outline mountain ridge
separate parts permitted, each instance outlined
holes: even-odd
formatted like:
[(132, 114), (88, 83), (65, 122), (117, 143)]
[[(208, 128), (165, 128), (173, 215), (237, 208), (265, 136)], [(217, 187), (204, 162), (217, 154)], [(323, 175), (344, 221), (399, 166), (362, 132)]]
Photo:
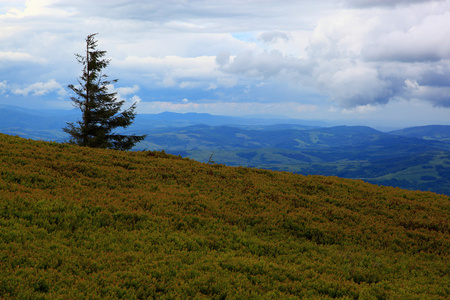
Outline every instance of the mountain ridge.
[(450, 126), (446, 125), (429, 125), (427, 126), (422, 126), (416, 127), (406, 128), (399, 130), (389, 132), (390, 134), (411, 137), (416, 137), (428, 140), (435, 140), (444, 141), (450, 144)]
[[(133, 150), (164, 150), (169, 153), (189, 157), (207, 163), (213, 156), (216, 162), (232, 166), (245, 166), (305, 174), (315, 174), (330, 175), (348, 178), (363, 178), (369, 182), (411, 189), (429, 190), (450, 195), (450, 167), (446, 155), (450, 150), (450, 125), (423, 126), (408, 128), (399, 131), (383, 132), (367, 126), (338, 126), (320, 127), (302, 124), (300, 120), (296, 120), (297, 124), (276, 123), (287, 120), (264, 120), (265, 124), (258, 124), (261, 119), (249, 119), (193, 113), (181, 114), (168, 112), (154, 115), (137, 115), (136, 122), (123, 133), (143, 135), (148, 134), (146, 140), (137, 145)], [(54, 111), (38, 112), (21, 108), (0, 106), (0, 132), (38, 140), (53, 140), (59, 142), (67, 141), (70, 137), (61, 130), (67, 121), (76, 121), (75, 111)]]

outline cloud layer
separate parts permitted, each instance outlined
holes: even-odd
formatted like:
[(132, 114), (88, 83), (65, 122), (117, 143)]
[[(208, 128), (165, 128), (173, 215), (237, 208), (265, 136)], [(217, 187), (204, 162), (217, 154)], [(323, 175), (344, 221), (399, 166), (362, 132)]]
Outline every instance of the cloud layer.
[(363, 116), (398, 105), (422, 102), (438, 111), (450, 111), (450, 1), (389, 1), (385, 0), (291, 1), (248, 0), (212, 1), (201, 0), (147, 1), (30, 0), (26, 1), (3, 1), (0, 5), (0, 26), (5, 29), (0, 32), (0, 93), (4, 102), (15, 97), (49, 96), (55, 94), (56, 99), (67, 97), (64, 86), (75, 81), (81, 70), (72, 54), (82, 52), (85, 35), (99, 31), (99, 47), (107, 51), (112, 60), (107, 74), (120, 80), (114, 89), (125, 99), (139, 99), (141, 107), (167, 109), (171, 107), (216, 112), (222, 105), (224, 113), (232, 114), (239, 102), (242, 114), (254, 111), (290, 115), (323, 111), (324, 118), (331, 113), (344, 115), (350, 112)]

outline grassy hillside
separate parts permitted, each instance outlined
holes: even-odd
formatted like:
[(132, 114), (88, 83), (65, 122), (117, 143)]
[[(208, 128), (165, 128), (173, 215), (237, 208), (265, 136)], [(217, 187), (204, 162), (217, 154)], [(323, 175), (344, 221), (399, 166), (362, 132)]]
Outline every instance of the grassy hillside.
[(416, 127), (392, 133), (384, 133), (368, 127), (360, 126), (342, 126), (306, 129), (292, 125), (240, 127), (196, 125), (182, 128), (161, 128), (150, 132), (145, 141), (139, 144), (136, 149), (164, 150), (169, 153), (191, 158), (203, 162), (208, 162), (213, 152), (213, 161), (230, 166), (243, 166), (305, 174), (313, 174), (346, 178), (358, 178), (373, 183), (413, 190), (430, 191), (450, 196), (450, 148), (445, 131), (450, 132), (450, 126), (436, 126)]
[(125, 152), (84, 148), (63, 144), (34, 141), (0, 134), (0, 298), (39, 299), (98, 299), (113, 298), (136, 299), (159, 298), (276, 299), (285, 298), (324, 299), (336, 298), (355, 299), (447, 299), (450, 294), (450, 198), (442, 195), (375, 186), (364, 182), (333, 177), (295, 175), (290, 173), (204, 164), (159, 152)]
[[(138, 114), (132, 126), (126, 130), (124, 134), (148, 135), (145, 141), (137, 144), (133, 150), (164, 150), (169, 153), (208, 163), (213, 152), (212, 161), (229, 166), (240, 166), (291, 172), (301, 174), (313, 174), (346, 178), (359, 178), (371, 183), (413, 190), (430, 191), (450, 196), (450, 125), (435, 125), (409, 128), (385, 133), (363, 126), (343, 126), (327, 127), (331, 124), (284, 119), (285, 120), (229, 117), (195, 113), (179, 114), (166, 112), (159, 114)], [(49, 110), (34, 110), (0, 104), (0, 132), (32, 139), (61, 142), (69, 140), (69, 136), (61, 130), (69, 121), (75, 121), (81, 117), (79, 111)]]

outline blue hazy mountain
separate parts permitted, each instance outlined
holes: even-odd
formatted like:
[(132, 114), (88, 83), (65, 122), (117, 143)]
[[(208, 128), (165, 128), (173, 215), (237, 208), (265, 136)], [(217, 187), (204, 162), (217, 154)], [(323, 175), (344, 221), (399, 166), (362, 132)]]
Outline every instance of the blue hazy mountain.
[(407, 128), (399, 130), (389, 132), (390, 134), (408, 137), (414, 137), (427, 140), (433, 140), (445, 142), (450, 144), (450, 127), (447, 125), (431, 125), (427, 126), (424, 126)]
[[(450, 125), (438, 125), (415, 127), (388, 132), (382, 132), (366, 126), (333, 126), (324, 122), (269, 118), (217, 116), (208, 114), (192, 113), (183, 114), (166, 112), (158, 114), (138, 114), (133, 125), (125, 132), (148, 135), (145, 140), (137, 145), (133, 150), (160, 150), (205, 162), (209, 161), (232, 166), (246, 166), (305, 174), (318, 174), (361, 179), (378, 184), (395, 186), (410, 189), (429, 190), (450, 195)], [(78, 110), (34, 110), (2, 105), (0, 109), (0, 132), (27, 138), (62, 142), (68, 140), (69, 136), (62, 131), (67, 122), (73, 122), (81, 117)]]
[(205, 113), (184, 113), (164, 112), (157, 114), (137, 114), (136, 118), (133, 124), (133, 128), (137, 130), (146, 129), (150, 127), (182, 127), (201, 124), (204, 125), (214, 126), (229, 125), (254, 126), (266, 125), (264, 126), (283, 124), (287, 123), (291, 125), (301, 125), (313, 127), (320, 127), (327, 126), (328, 123), (321, 121), (315, 121), (291, 119), (252, 117), (239, 117), (227, 116), (213, 115)]
[(0, 105), (0, 132), (12, 135), (17, 135), (25, 138), (57, 141), (63, 141), (69, 137), (60, 129), (66, 126), (66, 122), (72, 122), (76, 120), (79, 115), (76, 110), (36, 110), (23, 108), (14, 106)]
[[(220, 126), (225, 125), (245, 127), (252, 126), (263, 130), (267, 128), (266, 126), (275, 126), (280, 129), (294, 128), (303, 129), (327, 126), (328, 124), (322, 121), (312, 121), (289, 119), (279, 119), (273, 118), (220, 116), (203, 113), (182, 113), (164, 112), (157, 114), (137, 114), (134, 122), (128, 130), (132, 132), (145, 132), (157, 129), (190, 126), (199, 124), (213, 126)], [(29, 109), (7, 105), (0, 105), (0, 132), (10, 134), (39, 139), (60, 141), (69, 137), (60, 129), (66, 126), (66, 122), (74, 122), (82, 117), (78, 109), (69, 110), (41, 110)], [(284, 123), (288, 123), (288, 125), (279, 125)]]
[(312, 128), (307, 126), (289, 125), (279, 125), (254, 127), (232, 126), (219, 126), (197, 125), (175, 128), (161, 128), (147, 131), (148, 136), (140, 146), (142, 148), (148, 142), (158, 149), (175, 150), (206, 150), (210, 149), (223, 150), (242, 149), (275, 148), (300, 151), (317, 150), (329, 152), (331, 148), (335, 150), (342, 148), (355, 148), (362, 152), (367, 151), (379, 152), (396, 149), (401, 152), (413, 152), (438, 149), (447, 149), (447, 145), (440, 141), (394, 135), (381, 132), (369, 127), (361, 126), (343, 126)]

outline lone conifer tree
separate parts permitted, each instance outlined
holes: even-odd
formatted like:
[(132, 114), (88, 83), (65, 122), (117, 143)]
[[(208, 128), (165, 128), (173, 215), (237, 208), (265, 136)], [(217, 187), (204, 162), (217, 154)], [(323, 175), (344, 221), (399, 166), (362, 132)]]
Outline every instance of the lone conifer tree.
[(116, 97), (117, 93), (108, 91), (108, 85), (117, 82), (117, 79), (113, 80), (108, 80), (106, 75), (102, 73), (102, 70), (109, 65), (110, 60), (104, 58), (106, 51), (97, 50), (97, 42), (95, 39), (95, 34), (89, 34), (86, 39), (86, 51), (85, 55), (76, 54), (77, 61), (83, 65), (82, 75), (78, 79), (79, 86), (67, 85), (78, 97), (71, 97), (74, 106), (81, 109), (83, 119), (75, 124), (69, 121), (63, 131), (71, 135), (70, 143), (96, 148), (105, 148), (121, 150), (127, 150), (131, 148), (138, 142), (144, 139), (145, 135), (141, 136), (131, 135), (123, 135), (113, 132), (114, 128), (121, 127), (125, 128), (131, 125), (136, 115), (134, 111), (136, 107), (136, 103), (126, 110), (119, 112), (125, 101), (118, 101)]

